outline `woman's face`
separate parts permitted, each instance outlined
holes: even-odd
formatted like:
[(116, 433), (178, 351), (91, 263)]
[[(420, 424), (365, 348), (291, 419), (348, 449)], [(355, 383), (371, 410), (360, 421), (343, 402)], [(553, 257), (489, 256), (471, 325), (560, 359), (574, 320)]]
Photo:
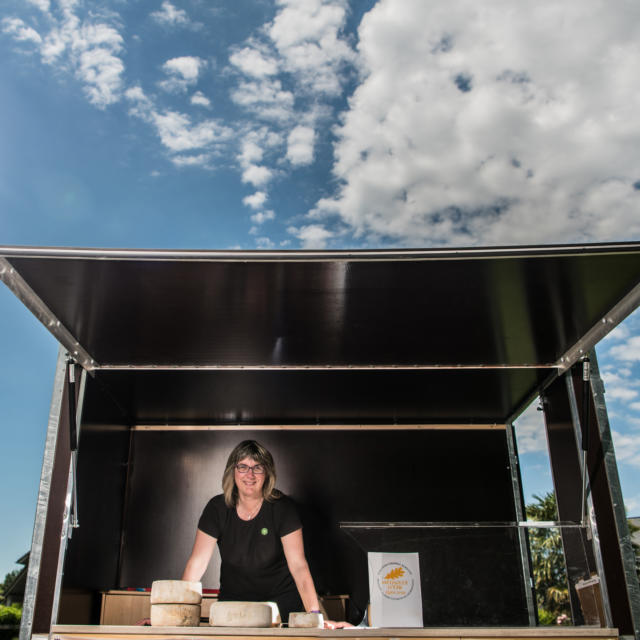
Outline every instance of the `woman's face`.
[[(251, 458), (247, 457), (238, 462), (234, 470), (234, 477), (236, 486), (240, 496), (249, 498), (262, 497), (262, 490), (266, 476), (263, 466)], [(249, 468), (245, 473), (241, 473), (237, 467), (243, 468), (244, 465)], [(255, 468), (257, 464), (263, 471), (263, 473), (255, 473)]]

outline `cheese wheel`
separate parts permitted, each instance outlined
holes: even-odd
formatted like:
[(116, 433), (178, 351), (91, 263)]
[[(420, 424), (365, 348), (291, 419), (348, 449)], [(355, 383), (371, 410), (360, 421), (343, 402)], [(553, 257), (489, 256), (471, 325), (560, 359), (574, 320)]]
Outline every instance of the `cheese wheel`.
[(273, 618), (273, 610), (269, 603), (251, 602), (224, 601), (220, 602), (212, 602), (210, 610), (210, 625), (214, 627), (271, 627)]
[(177, 580), (157, 580), (152, 583), (150, 602), (152, 604), (200, 604), (202, 600), (202, 586), (201, 582), (197, 582)]
[(324, 628), (324, 621), (322, 613), (306, 612), (291, 612), (289, 615), (288, 624), (289, 628), (297, 627), (298, 628)]
[(199, 627), (200, 622), (200, 605), (196, 604), (151, 604), (151, 626)]
[(273, 602), (263, 602), (270, 606), (272, 610), (272, 617), (271, 626), (273, 627), (280, 626), (282, 621), (277, 603)]

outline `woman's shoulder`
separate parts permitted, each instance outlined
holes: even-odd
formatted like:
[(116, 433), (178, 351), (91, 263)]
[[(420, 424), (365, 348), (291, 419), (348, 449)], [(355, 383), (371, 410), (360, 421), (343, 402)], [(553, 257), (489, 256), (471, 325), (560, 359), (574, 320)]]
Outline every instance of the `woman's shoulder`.
[(220, 494), (211, 498), (207, 503), (204, 510), (226, 510), (227, 508), (225, 501), (224, 494)]
[(297, 512), (297, 507), (295, 502), (292, 498), (282, 492), (275, 490), (273, 498), (269, 503), (276, 512), (290, 511), (292, 510)]

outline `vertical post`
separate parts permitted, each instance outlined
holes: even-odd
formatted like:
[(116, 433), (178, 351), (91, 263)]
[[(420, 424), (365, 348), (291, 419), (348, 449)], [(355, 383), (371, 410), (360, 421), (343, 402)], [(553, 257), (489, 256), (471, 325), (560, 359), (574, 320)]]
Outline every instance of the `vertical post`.
[[(566, 375), (555, 380), (545, 389), (542, 399), (550, 460), (559, 521), (580, 523), (582, 518), (582, 477), (580, 448), (576, 439), (566, 380), (570, 376)], [(561, 535), (567, 574), (571, 612), (574, 625), (585, 624), (575, 584), (580, 580), (588, 577), (597, 570), (591, 544), (587, 538), (585, 529), (575, 528), (562, 528)]]
[[(48, 625), (50, 621), (50, 604), (48, 614), (42, 612), (46, 610), (47, 590), (52, 594), (55, 577), (57, 553), (51, 556), (52, 547), (59, 546), (59, 538), (61, 530), (62, 512), (53, 497), (59, 493), (61, 480), (66, 481), (66, 475), (60, 476), (57, 452), (62, 434), (67, 431), (60, 426), (65, 420), (65, 404), (63, 400), (65, 389), (66, 358), (64, 349), (60, 346), (57, 362), (45, 444), (41, 477), (37, 501), (35, 520), (26, 583), (19, 640), (29, 640), (33, 633), (49, 633)], [(54, 520), (58, 521), (57, 542), (56, 546), (56, 528)], [(66, 467), (68, 471), (68, 457)], [(53, 570), (51, 566), (53, 560)]]
[[(506, 426), (506, 436), (509, 458), (511, 479), (515, 510), (516, 520), (519, 523), (525, 520), (525, 510), (517, 446), (512, 423), (508, 422)], [(518, 525), (518, 533), (523, 579), (529, 622), (530, 626), (537, 626), (537, 608), (533, 590), (533, 584), (529, 548), (528, 531)]]
[[(76, 457), (80, 434), (80, 429), (86, 382), (86, 372), (83, 368), (81, 372), (80, 386), (77, 390), (75, 384), (68, 384), (68, 395), (73, 394), (73, 400), (69, 399), (69, 412), (75, 412), (74, 419), (70, 421), (70, 434), (71, 458), (68, 478), (60, 546), (59, 550), (51, 616), (51, 625), (57, 623), (62, 587), (62, 581), (68, 540), (72, 537), (73, 529), (79, 527), (77, 510)], [(69, 376), (68, 380), (73, 381), (75, 376), (75, 369), (77, 365), (70, 363), (68, 369)]]
[[(604, 386), (600, 376), (595, 350), (590, 353), (591, 367), (590, 396), (588, 400), (591, 406), (589, 427), (590, 449), (587, 456), (589, 481), (593, 513), (596, 524), (602, 558), (604, 577), (609, 597), (613, 625), (619, 629), (621, 635), (633, 635), (640, 640), (640, 590), (635, 569), (635, 556), (633, 551), (621, 489), (604, 396)], [(574, 384), (576, 391), (580, 386)]]

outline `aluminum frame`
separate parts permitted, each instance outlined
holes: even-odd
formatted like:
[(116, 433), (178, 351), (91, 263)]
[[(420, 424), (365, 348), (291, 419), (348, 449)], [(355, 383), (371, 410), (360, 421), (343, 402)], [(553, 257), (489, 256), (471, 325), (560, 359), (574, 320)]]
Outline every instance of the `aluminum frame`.
[(614, 510), (614, 514), (623, 566), (626, 580), (627, 593), (629, 597), (629, 603), (636, 639), (640, 640), (640, 587), (636, 573), (635, 554), (633, 550), (619, 477), (606, 406), (604, 384), (600, 375), (596, 354), (594, 350), (590, 355), (591, 367), (590, 389), (595, 409), (595, 417), (604, 451), (604, 462)]
[[(526, 515), (524, 508), (516, 440), (512, 423), (507, 423), (505, 433), (508, 451), (510, 467), (510, 474), (512, 486), (516, 519), (520, 522), (524, 521)], [(533, 590), (532, 569), (530, 559), (528, 538), (526, 528), (518, 527), (518, 535), (524, 587), (530, 626), (535, 626), (537, 621), (537, 607)]]
[[(64, 563), (67, 549), (68, 541), (72, 536), (73, 528), (80, 526), (72, 522), (73, 514), (73, 507), (77, 489), (75, 468), (76, 462), (76, 452), (72, 452), (70, 461), (65, 503), (65, 509), (62, 530), (53, 600), (51, 620), (51, 626), (57, 623), (62, 586), (62, 579), (64, 572)], [(76, 420), (78, 445), (79, 449), (81, 430), (81, 423), (87, 372), (82, 370), (80, 381), (76, 411)]]
[(31, 636), (42, 554), (46, 521), (57, 439), (58, 434), (66, 374), (66, 350), (62, 345), (59, 349), (55, 373), (51, 404), (49, 414), (42, 469), (37, 502), (33, 534), (26, 582), (22, 616), (19, 636), (19, 640), (29, 640)]

